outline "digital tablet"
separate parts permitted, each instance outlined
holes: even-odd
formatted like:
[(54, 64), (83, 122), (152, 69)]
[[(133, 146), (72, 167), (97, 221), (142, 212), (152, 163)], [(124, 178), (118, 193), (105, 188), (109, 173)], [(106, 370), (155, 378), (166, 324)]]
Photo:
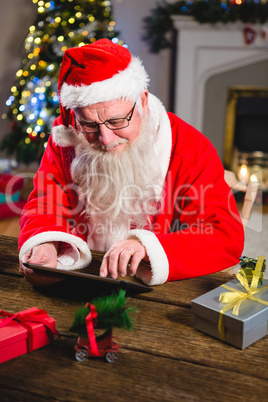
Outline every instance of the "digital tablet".
[(133, 282), (123, 280), (119, 279), (114, 279), (107, 277), (100, 277), (100, 276), (87, 273), (79, 271), (71, 270), (66, 270), (59, 268), (52, 268), (44, 266), (33, 264), (27, 263), (23, 263), (24, 266), (33, 270), (33, 271), (51, 275), (62, 276), (67, 279), (78, 280), (78, 281), (82, 280), (85, 284), (86, 281), (91, 282), (91, 284), (96, 284), (108, 286), (117, 287), (126, 290), (133, 291), (136, 293), (144, 293), (151, 292), (153, 289), (147, 286)]

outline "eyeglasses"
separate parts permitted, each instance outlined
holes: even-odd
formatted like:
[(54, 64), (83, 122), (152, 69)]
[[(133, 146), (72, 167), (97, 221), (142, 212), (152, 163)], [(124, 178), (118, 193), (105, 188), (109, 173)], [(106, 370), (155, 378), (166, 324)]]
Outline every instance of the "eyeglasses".
[(128, 127), (132, 117), (135, 108), (136, 102), (135, 102), (133, 107), (130, 112), (125, 116), (127, 117), (119, 118), (109, 119), (105, 121), (102, 123), (88, 123), (78, 122), (75, 117), (74, 127), (80, 132), (84, 134), (88, 134), (95, 133), (99, 131), (99, 127), (104, 124), (108, 129), (113, 130), (119, 130)]

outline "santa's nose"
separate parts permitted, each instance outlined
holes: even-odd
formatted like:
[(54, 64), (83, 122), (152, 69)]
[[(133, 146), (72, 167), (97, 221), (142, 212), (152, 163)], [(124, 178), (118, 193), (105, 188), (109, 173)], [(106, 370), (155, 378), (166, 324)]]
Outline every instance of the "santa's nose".
[(111, 142), (116, 140), (117, 138), (116, 134), (112, 131), (114, 130), (108, 129), (104, 124), (99, 126), (99, 139), (102, 144), (106, 146), (110, 144)]

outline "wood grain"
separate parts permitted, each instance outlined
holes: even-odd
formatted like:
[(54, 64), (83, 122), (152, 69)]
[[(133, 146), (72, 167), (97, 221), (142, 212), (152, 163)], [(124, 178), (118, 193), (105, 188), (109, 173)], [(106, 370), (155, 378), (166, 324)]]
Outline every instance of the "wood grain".
[[(202, 365), (243, 374), (246, 370), (247, 374), (257, 378), (268, 379), (268, 372), (261, 369), (261, 362), (268, 362), (268, 337), (264, 338), (243, 351), (239, 350), (211, 337), (194, 330), (192, 313), (190, 309), (162, 303), (130, 298), (127, 304), (136, 306), (137, 310), (135, 316), (135, 332), (115, 330), (114, 334), (120, 337), (120, 344), (125, 348), (154, 355)], [(66, 336), (75, 337), (69, 331), (76, 309), (81, 306), (81, 302), (73, 299), (63, 299), (60, 293), (52, 298), (34, 290), (24, 279), (14, 278), (11, 282), (9, 277), (3, 276), (1, 280), (1, 308), (14, 313), (35, 306), (41, 309), (45, 309), (57, 322), (57, 328), (60, 333)], [(91, 300), (87, 299), (83, 304)]]
[[(34, 306), (46, 310), (56, 321), (56, 327), (62, 335), (62, 340), (56, 339), (53, 344), (4, 363), (0, 365), (0, 385), (1, 401), (39, 401), (43, 400), (60, 401), (162, 401), (248, 401), (266, 402), (268, 390), (268, 336), (262, 339), (242, 351), (209, 336), (194, 330), (192, 313), (190, 308), (192, 299), (231, 279), (230, 275), (226, 273), (215, 274), (204, 277), (169, 283), (156, 287), (151, 293), (134, 296), (128, 299), (128, 305), (136, 305), (134, 332), (115, 330), (113, 335), (121, 338), (117, 341), (121, 345), (118, 361), (112, 366), (101, 359), (91, 358), (82, 363), (76, 361), (74, 355), (75, 335), (69, 332), (76, 309), (97, 294), (102, 289), (84, 289), (85, 293), (75, 291), (73, 283), (66, 286), (59, 284), (49, 289), (36, 290), (18, 274), (18, 262), (17, 239), (6, 237), (0, 237), (0, 309), (14, 313)], [(99, 252), (94, 255), (96, 269), (102, 257)]]
[[(38, 401), (42, 400), (59, 401), (147, 401), (247, 401), (262, 402), (266, 401), (265, 394), (268, 390), (266, 381), (258, 379), (252, 385), (252, 378), (246, 374), (238, 374), (234, 376), (220, 369), (214, 369), (194, 364), (128, 350), (122, 349), (117, 362), (113, 366), (100, 360), (92, 358), (82, 363), (76, 362), (74, 359), (71, 341), (66, 340), (65, 342), (58, 342), (8, 362), (0, 368), (1, 401), (6, 400), (25, 400)], [(12, 372), (12, 380), (10, 381), (10, 372)], [(251, 384), (247, 388), (245, 384)]]

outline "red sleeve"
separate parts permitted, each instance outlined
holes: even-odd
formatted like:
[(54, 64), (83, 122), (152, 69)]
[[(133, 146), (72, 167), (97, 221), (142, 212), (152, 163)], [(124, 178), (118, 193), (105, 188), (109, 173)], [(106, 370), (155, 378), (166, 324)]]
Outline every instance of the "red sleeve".
[(75, 220), (79, 215), (79, 205), (77, 199), (76, 192), (71, 183), (69, 172), (70, 163), (73, 157), (73, 151), (72, 147), (62, 149), (54, 143), (51, 136), (49, 140), (39, 168), (34, 178), (34, 188), (23, 211), (20, 223), (21, 227), (21, 232), (19, 238), (19, 250), (29, 238), (44, 232), (55, 232), (72, 233)]
[(243, 250), (244, 242), (244, 231), (232, 192), (224, 180), (224, 169), (215, 149), (207, 138), (196, 130), (173, 115), (170, 115), (173, 137), (173, 151), (166, 183), (166, 190), (165, 209), (157, 220), (155, 233), (167, 256), (169, 264), (169, 273), (168, 280), (174, 280), (188, 278), (207, 274), (218, 271), (237, 264)]

